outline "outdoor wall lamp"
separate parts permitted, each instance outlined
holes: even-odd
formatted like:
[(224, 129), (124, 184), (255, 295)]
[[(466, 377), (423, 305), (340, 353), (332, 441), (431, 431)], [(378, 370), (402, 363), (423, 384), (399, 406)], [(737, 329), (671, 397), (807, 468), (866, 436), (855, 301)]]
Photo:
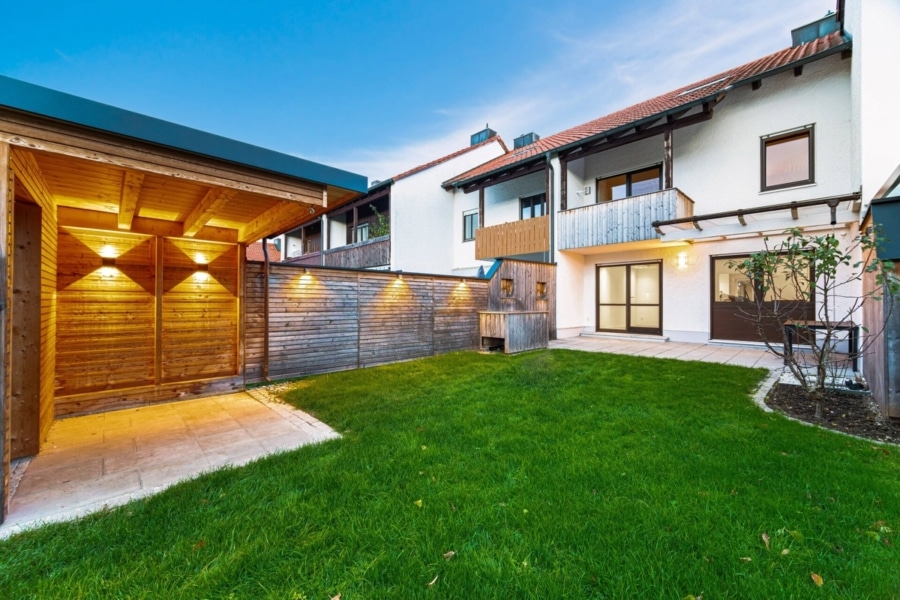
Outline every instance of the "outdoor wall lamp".
[(115, 268), (116, 266), (116, 258), (111, 256), (102, 256), (102, 267)]

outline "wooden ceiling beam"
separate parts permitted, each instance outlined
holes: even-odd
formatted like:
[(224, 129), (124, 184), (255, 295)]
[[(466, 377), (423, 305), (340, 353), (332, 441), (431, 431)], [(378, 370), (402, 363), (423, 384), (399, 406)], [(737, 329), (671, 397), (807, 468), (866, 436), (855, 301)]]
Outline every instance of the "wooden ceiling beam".
[(216, 214), (223, 206), (237, 195), (237, 190), (227, 189), (212, 187), (207, 192), (203, 199), (198, 203), (184, 221), (182, 235), (184, 237), (194, 237)]
[(17, 179), (34, 200), (42, 202), (48, 206), (53, 206), (53, 196), (33, 153), (27, 150), (13, 146), (11, 150), (11, 164)]
[[(59, 206), (57, 210), (58, 224), (62, 226), (68, 226), (115, 231), (118, 230), (118, 216), (114, 213), (88, 210)], [(181, 237), (182, 227), (180, 223), (176, 222), (140, 217), (134, 217), (130, 232), (135, 233), (165, 237)], [(205, 226), (193, 238), (202, 240), (234, 243), (238, 241), (238, 231), (233, 229)]]
[(121, 191), (120, 202), (118, 214), (118, 229), (123, 230), (130, 230), (136, 211), (145, 174), (143, 173), (127, 170), (123, 174), (123, 183)]
[(285, 230), (295, 223), (309, 218), (309, 208), (315, 208), (292, 202), (281, 202), (265, 211), (252, 221), (241, 228), (238, 234), (238, 241), (242, 243), (251, 243), (278, 230)]

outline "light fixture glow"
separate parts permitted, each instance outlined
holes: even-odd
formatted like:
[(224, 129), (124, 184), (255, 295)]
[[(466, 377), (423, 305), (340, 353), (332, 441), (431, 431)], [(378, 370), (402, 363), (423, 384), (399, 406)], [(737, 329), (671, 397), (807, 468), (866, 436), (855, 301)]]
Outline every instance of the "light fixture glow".
[(687, 268), (688, 262), (688, 257), (686, 252), (682, 252), (677, 255), (677, 262), (676, 264), (678, 269), (683, 269)]
[(115, 259), (117, 255), (116, 250), (112, 245), (107, 244), (102, 247), (99, 252), (100, 256), (105, 259)]

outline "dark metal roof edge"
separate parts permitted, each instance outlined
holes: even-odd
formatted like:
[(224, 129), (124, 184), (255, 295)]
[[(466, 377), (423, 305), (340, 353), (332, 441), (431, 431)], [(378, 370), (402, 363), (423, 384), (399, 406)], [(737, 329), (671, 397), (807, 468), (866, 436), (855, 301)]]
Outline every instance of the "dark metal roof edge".
[(177, 124), (0, 75), (0, 105), (18, 111), (132, 139), (250, 167), (260, 170), (357, 192), (366, 193), (368, 178), (351, 172)]

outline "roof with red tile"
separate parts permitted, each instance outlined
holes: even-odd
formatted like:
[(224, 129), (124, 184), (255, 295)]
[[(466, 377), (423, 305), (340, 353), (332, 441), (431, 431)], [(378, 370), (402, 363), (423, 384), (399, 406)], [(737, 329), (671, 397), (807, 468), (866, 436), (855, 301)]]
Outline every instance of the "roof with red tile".
[(552, 151), (557, 151), (623, 127), (632, 127), (647, 119), (656, 120), (666, 113), (701, 104), (733, 88), (808, 62), (819, 59), (849, 47), (850, 42), (842, 37), (840, 31), (796, 47), (791, 47), (623, 109), (602, 117), (543, 138), (534, 143), (506, 154), (459, 175), (444, 183), (445, 187), (470, 182), (482, 176), (502, 171), (515, 164), (528, 161)]
[(447, 155), (403, 172), (390, 178), (394, 182), (428, 169), (443, 163), (474, 150), (494, 142), (499, 142), (504, 154), (508, 153), (509, 151), (505, 143), (501, 137), (498, 135), (474, 145), (469, 146)]
[[(246, 259), (250, 261), (264, 261), (265, 259), (263, 252), (262, 241), (258, 241), (248, 245), (246, 252)], [(274, 243), (268, 242), (268, 248), (269, 262), (279, 262), (281, 258), (280, 256), (280, 252)]]

